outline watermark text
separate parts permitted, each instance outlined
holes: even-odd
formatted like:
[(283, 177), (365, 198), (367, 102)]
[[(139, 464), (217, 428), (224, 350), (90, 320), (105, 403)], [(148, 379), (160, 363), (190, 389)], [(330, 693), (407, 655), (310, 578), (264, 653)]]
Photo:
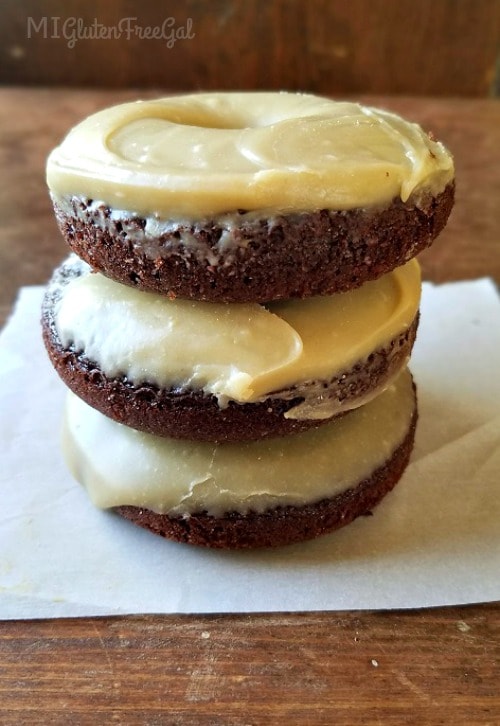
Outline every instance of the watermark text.
[(195, 35), (193, 31), (193, 22), (191, 18), (187, 18), (184, 24), (178, 24), (174, 17), (166, 17), (160, 25), (152, 26), (139, 25), (137, 17), (128, 17), (122, 18), (114, 25), (106, 25), (99, 23), (97, 17), (90, 23), (85, 23), (84, 18), (74, 17), (63, 18), (56, 16), (43, 16), (37, 19), (30, 16), (27, 20), (27, 38), (30, 39), (36, 35), (40, 35), (45, 39), (65, 39), (68, 49), (73, 49), (79, 41), (90, 40), (117, 40), (123, 38), (127, 40), (163, 40), (168, 49), (172, 49), (177, 41), (194, 39)]

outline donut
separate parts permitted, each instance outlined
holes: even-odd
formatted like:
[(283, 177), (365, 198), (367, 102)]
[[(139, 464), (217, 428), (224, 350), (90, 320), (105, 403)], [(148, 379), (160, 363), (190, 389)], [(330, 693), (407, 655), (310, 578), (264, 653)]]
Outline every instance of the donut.
[(63, 452), (68, 466), (77, 480), (86, 488), (91, 499), (97, 507), (111, 510), (156, 534), (181, 542), (217, 548), (246, 548), (278, 546), (309, 539), (333, 531), (370, 512), (396, 484), (402, 476), (412, 448), (417, 414), (415, 391), (410, 374), (406, 369), (380, 396), (346, 416), (335, 419), (324, 426), (287, 437), (253, 442), (216, 444), (181, 441), (140, 432), (115, 422), (89, 406), (73, 394), (69, 394), (65, 414), (63, 437)]
[(129, 288), (90, 270), (88, 265), (73, 255), (56, 271), (45, 295), (42, 319), (45, 343), (51, 360), (66, 385), (90, 405), (122, 424), (157, 435), (205, 441), (240, 441), (287, 435), (327, 423), (331, 418), (354, 409), (381, 393), (407, 364), (416, 334), (421, 283), (419, 266), (416, 260), (354, 290), (341, 294), (266, 304), (229, 304), (181, 300)]
[(201, 93), (119, 105), (94, 114), (76, 126), (47, 159), (47, 180), (59, 228), (71, 249), (94, 269), (121, 283), (172, 297), (213, 302), (264, 302), (345, 292), (382, 276), (428, 247), (444, 226), (453, 206), (454, 174), (452, 155), (418, 126), (388, 112), (348, 102), (339, 102), (306, 94), (263, 92), (259, 93)]
[(58, 225), (72, 252), (50, 279), (42, 305), (42, 336), (51, 362), (69, 391), (64, 415), (63, 454), (71, 474), (85, 487), (93, 504), (165, 538), (212, 548), (243, 548), (287, 545), (331, 532), (370, 512), (400, 481), (411, 454), (417, 419), (416, 389), (407, 365), (418, 328), (421, 279), (416, 255), (431, 244), (446, 223), (454, 202), (454, 166), (449, 150), (415, 124), (381, 109), (299, 93), (195, 93), (124, 104), (95, 113), (74, 127), (47, 160), (47, 181)]

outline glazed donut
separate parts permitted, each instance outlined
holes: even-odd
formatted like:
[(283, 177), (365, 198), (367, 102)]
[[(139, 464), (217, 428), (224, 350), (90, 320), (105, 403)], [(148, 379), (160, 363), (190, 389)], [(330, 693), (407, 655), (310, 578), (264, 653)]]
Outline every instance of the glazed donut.
[(318, 429), (304, 432), (295, 436), (241, 444), (213, 444), (162, 438), (135, 431), (110, 420), (71, 394), (68, 398), (63, 433), (63, 450), (67, 465), (79, 482), (86, 488), (93, 503), (100, 508), (112, 508), (136, 524), (168, 538), (197, 545), (224, 548), (240, 548), (282, 545), (312, 538), (343, 526), (370, 511), (398, 482), (408, 461), (413, 443), (417, 416), (415, 392), (410, 373), (405, 370), (386, 391), (367, 405)]
[(420, 269), (415, 260), (377, 280), (341, 296), (326, 296), (302, 301), (294, 300), (263, 306), (255, 304), (232, 305), (179, 300), (131, 289), (90, 271), (87, 265), (73, 255), (56, 271), (46, 293), (42, 317), (45, 343), (50, 357), (61, 378), (80, 398), (118, 422), (158, 435), (209, 441), (239, 441), (286, 435), (323, 424), (333, 417), (363, 405), (381, 392), (406, 365), (416, 334), (420, 296)]
[(421, 128), (389, 112), (303, 94), (271, 93), (206, 93), (124, 104), (96, 113), (77, 125), (49, 157), (46, 174), (59, 226), (70, 247), (93, 268), (118, 281), (144, 289), (191, 299), (233, 302), (263, 301), (332, 293), (351, 289), (406, 262), (431, 242), (445, 224), (453, 202), (453, 160), (445, 147), (425, 134)]

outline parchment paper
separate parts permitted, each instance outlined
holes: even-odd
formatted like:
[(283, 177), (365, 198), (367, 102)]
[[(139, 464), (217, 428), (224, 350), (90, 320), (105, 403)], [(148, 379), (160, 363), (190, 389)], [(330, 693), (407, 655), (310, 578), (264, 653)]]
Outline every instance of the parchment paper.
[(418, 385), (420, 418), (413, 460), (397, 488), (374, 511), (374, 516), (361, 518), (345, 529), (309, 543), (255, 552), (228, 552), (204, 550), (165, 541), (113, 515), (95, 509), (65, 469), (59, 453), (59, 434), (64, 388), (48, 363), (40, 338), (39, 313), (42, 288), (22, 288), (15, 311), (0, 338), (0, 438), (2, 454), (0, 477), (0, 619), (136, 613), (186, 613), (406, 608), (500, 600), (500, 303), (492, 281), (483, 280), (437, 286), (424, 285), (420, 328), (411, 366)]

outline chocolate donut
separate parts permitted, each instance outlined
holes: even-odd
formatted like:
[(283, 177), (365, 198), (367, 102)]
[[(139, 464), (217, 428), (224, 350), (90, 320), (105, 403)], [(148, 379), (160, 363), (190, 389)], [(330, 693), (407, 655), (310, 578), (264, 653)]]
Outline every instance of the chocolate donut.
[(235, 444), (215, 444), (180, 441), (142, 433), (112, 421), (71, 394), (67, 403), (63, 437), (63, 451), (70, 470), (85, 487), (96, 507), (110, 509), (156, 534), (186, 543), (219, 548), (244, 548), (282, 545), (315, 537), (337, 529), (370, 512), (397, 483), (406, 467), (412, 448), (417, 414), (415, 392), (409, 372), (405, 370), (386, 391), (366, 405), (320, 428), (284, 438)]
[(48, 159), (47, 176), (58, 224), (69, 246), (95, 269), (124, 284), (164, 294), (205, 301), (259, 302), (347, 291), (402, 265), (432, 243), (444, 226), (454, 203), (453, 160), (443, 145), (427, 136), (418, 125), (404, 121), (394, 114), (356, 104), (291, 93), (207, 93), (124, 104), (93, 115), (74, 128)]
[(74, 256), (57, 270), (45, 296), (42, 319), (45, 344), (54, 366), (68, 387), (91, 405), (117, 421), (153, 434), (205, 441), (237, 441), (287, 435), (321, 425), (333, 417), (360, 406), (379, 394), (407, 364), (416, 334), (420, 291), (420, 272), (416, 261), (358, 289), (341, 295), (267, 305), (233, 305), (176, 300), (127, 288), (98, 274), (92, 274), (87, 265)]

